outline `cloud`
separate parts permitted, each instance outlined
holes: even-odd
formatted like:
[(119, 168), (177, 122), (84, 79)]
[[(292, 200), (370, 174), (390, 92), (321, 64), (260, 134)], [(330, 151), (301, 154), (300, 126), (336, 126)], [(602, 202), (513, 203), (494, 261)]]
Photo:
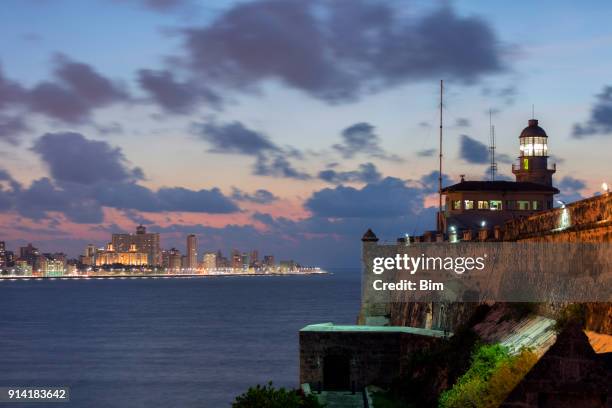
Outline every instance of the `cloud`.
[(369, 183), (379, 181), (381, 178), (381, 174), (373, 163), (363, 163), (365, 164), (360, 164), (358, 170), (348, 171), (338, 171), (331, 169), (324, 170), (318, 173), (318, 178), (320, 179), (335, 184), (339, 184), (351, 182)]
[(580, 200), (584, 198), (580, 190), (584, 190), (586, 187), (586, 183), (582, 180), (569, 176), (565, 176), (558, 182), (557, 186), (561, 193), (555, 198), (566, 203), (568, 203)]
[(138, 4), (148, 9), (159, 12), (165, 12), (173, 10), (190, 4), (192, 2), (188, 0), (112, 0), (113, 2), (118, 3), (126, 3), (130, 2)]
[(416, 155), (420, 157), (432, 157), (437, 151), (437, 149), (433, 148), (429, 149), (426, 149), (418, 151), (417, 151)]
[[(13, 210), (28, 218), (39, 219), (48, 217), (50, 212), (59, 212), (75, 223), (101, 223), (104, 217), (103, 208), (107, 207), (127, 211), (160, 212), (185, 212), (223, 214), (238, 212), (240, 208), (218, 188), (193, 190), (180, 187), (162, 187), (154, 191), (136, 183), (144, 178), (141, 168), (128, 166), (128, 161), (119, 148), (111, 146), (107, 142), (90, 140), (78, 133), (65, 132), (63, 133), (47, 133), (36, 140), (31, 150), (37, 153), (48, 168), (51, 176), (34, 180), (30, 185), (26, 187), (15, 181), (9, 173), (4, 170), (0, 170), (0, 180), (9, 183), (0, 183), (0, 207), (5, 210)], [(260, 193), (255, 196), (261, 199), (264, 195)]]
[(55, 180), (85, 184), (92, 184), (100, 181), (121, 182), (142, 179), (143, 175), (139, 168), (128, 169), (126, 159), (120, 148), (112, 147), (106, 142), (86, 139), (82, 134), (70, 132), (46, 133), (35, 141), (32, 150), (38, 154), (49, 169), (52, 176)]
[(374, 131), (374, 126), (366, 122), (361, 122), (352, 125), (344, 129), (341, 134), (342, 139), (342, 143), (333, 145), (333, 148), (341, 154), (345, 158), (351, 158), (358, 154), (363, 154), (372, 157), (394, 161), (403, 161), (399, 156), (386, 153), (380, 146), (380, 138)]
[(573, 137), (578, 139), (591, 136), (598, 134), (612, 134), (612, 86), (605, 86), (602, 92), (596, 96), (597, 99), (591, 110), (590, 117), (587, 121), (582, 124), (578, 123), (574, 125), (572, 133)]
[(469, 119), (465, 118), (457, 118), (455, 122), (455, 127), (470, 127), (471, 125), (471, 123)]
[(196, 135), (207, 142), (211, 147), (208, 152), (216, 153), (249, 155), (256, 158), (252, 172), (255, 175), (306, 180), (312, 178), (309, 174), (297, 169), (289, 162), (288, 158), (302, 158), (302, 153), (298, 150), (289, 146), (281, 148), (273, 142), (265, 134), (248, 128), (240, 122), (236, 121), (231, 123), (219, 124), (215, 122), (197, 123), (193, 125), (193, 130)]
[(94, 109), (110, 105), (111, 103), (126, 100), (128, 96), (119, 86), (97, 72), (90, 66), (86, 64), (72, 61), (63, 55), (55, 57), (54, 81), (46, 81), (38, 83), (28, 92), (27, 101), (29, 109), (34, 112), (43, 114), (55, 119), (71, 123), (81, 123), (87, 121), (91, 113)]
[(560, 180), (558, 184), (558, 188), (562, 191), (568, 192), (575, 192), (586, 188), (586, 183), (582, 180), (574, 178), (570, 176), (565, 176)]
[(185, 65), (189, 66), (195, 75), (238, 89), (249, 89), (267, 80), (274, 80), (330, 103), (352, 101), (367, 93), (406, 82), (443, 77), (471, 83), (484, 75), (502, 71), (501, 51), (498, 38), (486, 22), (478, 18), (459, 16), (449, 5), (424, 15), (416, 16), (412, 13), (399, 13), (393, 5), (362, 0), (347, 2), (261, 0), (235, 4), (206, 26), (188, 28), (183, 31)]
[(200, 85), (192, 81), (181, 82), (175, 79), (173, 73), (167, 70), (156, 71), (147, 69), (138, 70), (137, 78), (140, 85), (166, 112), (184, 114), (193, 112), (200, 102), (205, 102), (214, 107), (218, 107), (221, 102), (220, 96), (211, 90)]
[(283, 178), (288, 178), (300, 180), (307, 180), (312, 177), (307, 173), (296, 169), (286, 158), (283, 154), (276, 153), (271, 155), (259, 155), (253, 167), (253, 175), (278, 177)]
[(10, 144), (17, 144), (19, 141), (19, 137), (29, 129), (22, 117), (17, 116), (11, 117), (0, 114), (0, 140), (4, 141)]
[(49, 212), (60, 212), (69, 220), (76, 223), (99, 223), (104, 220), (103, 207), (146, 212), (185, 212), (219, 214), (226, 214), (240, 211), (239, 207), (229, 198), (224, 195), (218, 188), (195, 190), (186, 189), (181, 187), (169, 187), (152, 190), (134, 183), (122, 181), (118, 182), (102, 181), (89, 185), (58, 181), (45, 177), (33, 181), (29, 187), (23, 187), (17, 183), (10, 189), (0, 188), (0, 205), (5, 210), (13, 210), (23, 216), (34, 219), (41, 219), (49, 217)]
[(499, 99), (506, 105), (512, 105), (518, 92), (516, 86), (512, 85), (507, 86), (498, 88), (492, 87), (484, 87), (481, 92), (483, 96), (492, 97)]
[(264, 189), (257, 189), (254, 193), (250, 194), (243, 191), (239, 189), (234, 187), (232, 193), (231, 198), (237, 201), (242, 201), (251, 202), (259, 204), (268, 204), (272, 202), (277, 201), (279, 198), (269, 191)]
[(217, 153), (228, 153), (248, 155), (260, 155), (267, 152), (280, 150), (267, 136), (261, 133), (245, 127), (241, 122), (235, 121), (234, 122), (225, 124), (219, 124), (211, 122), (195, 125), (197, 134), (211, 145), (210, 152)]
[(121, 87), (97, 72), (89, 65), (73, 61), (62, 55), (57, 55), (54, 60), (55, 67), (52, 80), (37, 83), (31, 89), (27, 89), (15, 82), (6, 79), (0, 70), (0, 109), (15, 108), (20, 107), (25, 108), (31, 112), (38, 113), (69, 123), (82, 123), (88, 121), (91, 113), (94, 109), (110, 105), (115, 102), (128, 100), (128, 95)]
[(23, 102), (26, 92), (22, 86), (16, 82), (7, 79), (4, 75), (0, 65), (0, 110), (6, 107), (14, 104)]
[(460, 157), (464, 160), (470, 163), (479, 164), (484, 164), (489, 162), (489, 154), (488, 147), (484, 144), (466, 135), (461, 135), (460, 146)]
[(424, 196), (421, 190), (406, 186), (405, 182), (396, 178), (388, 177), (380, 181), (368, 184), (360, 189), (351, 187), (339, 186), (332, 189), (328, 188), (315, 192), (303, 205), (316, 216), (348, 218), (357, 217), (394, 217), (407, 214), (410, 210), (410, 203), (414, 203)]
[[(435, 170), (422, 176), (418, 181), (418, 182), (422, 187), (424, 193), (426, 194), (437, 193), (439, 188), (439, 171)], [(450, 185), (454, 183), (447, 174), (443, 173), (442, 176), (442, 185), (446, 186)]]

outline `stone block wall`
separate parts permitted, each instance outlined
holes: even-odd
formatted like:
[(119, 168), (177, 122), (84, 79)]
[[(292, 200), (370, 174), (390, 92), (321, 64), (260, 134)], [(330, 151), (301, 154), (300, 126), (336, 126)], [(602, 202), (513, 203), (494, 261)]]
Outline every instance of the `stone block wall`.
[(368, 385), (388, 386), (402, 371), (402, 361), (413, 352), (426, 350), (444, 339), (415, 334), (398, 332), (359, 332), (301, 331), (300, 336), (300, 383), (309, 383), (313, 389), (317, 389), (318, 384), (325, 385), (324, 370), (325, 356), (347, 356), (350, 363), (349, 384), (354, 383), (357, 391)]

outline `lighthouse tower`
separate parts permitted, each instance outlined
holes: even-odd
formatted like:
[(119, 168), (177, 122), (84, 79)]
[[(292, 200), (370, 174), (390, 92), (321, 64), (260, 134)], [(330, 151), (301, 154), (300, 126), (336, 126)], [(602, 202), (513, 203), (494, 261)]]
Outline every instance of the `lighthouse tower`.
[(520, 145), (520, 154), (518, 164), (512, 164), (512, 171), (516, 178), (516, 182), (530, 182), (548, 186), (552, 186), (552, 176), (556, 171), (555, 164), (549, 169), (548, 164), (547, 134), (538, 124), (538, 119), (529, 119), (527, 128), (524, 128), (519, 137)]

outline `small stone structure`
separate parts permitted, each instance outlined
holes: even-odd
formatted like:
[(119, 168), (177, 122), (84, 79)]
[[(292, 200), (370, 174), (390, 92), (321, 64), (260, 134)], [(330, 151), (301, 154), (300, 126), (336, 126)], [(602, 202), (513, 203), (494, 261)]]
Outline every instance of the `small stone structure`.
[(403, 372), (402, 362), (405, 358), (416, 351), (424, 351), (443, 340), (448, 334), (440, 331), (407, 327), (357, 326), (336, 326), (331, 323), (308, 325), (300, 331), (300, 384), (308, 383), (313, 390), (321, 389), (360, 390), (369, 385), (387, 386)]

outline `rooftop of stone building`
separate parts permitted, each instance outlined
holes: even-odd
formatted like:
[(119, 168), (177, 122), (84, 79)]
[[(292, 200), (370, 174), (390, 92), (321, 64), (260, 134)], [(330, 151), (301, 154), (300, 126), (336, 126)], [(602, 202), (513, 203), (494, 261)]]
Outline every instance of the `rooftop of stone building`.
[(437, 330), (404, 326), (379, 326), (357, 325), (336, 325), (330, 322), (326, 323), (312, 324), (301, 329), (300, 332), (356, 332), (379, 333), (405, 333), (433, 337), (448, 337), (452, 335), (452, 333)]
[(559, 190), (551, 186), (529, 182), (499, 181), (465, 181), (443, 188), (441, 192), (466, 192), (477, 191), (490, 192), (494, 191), (511, 192), (550, 192), (555, 194), (559, 194)]

